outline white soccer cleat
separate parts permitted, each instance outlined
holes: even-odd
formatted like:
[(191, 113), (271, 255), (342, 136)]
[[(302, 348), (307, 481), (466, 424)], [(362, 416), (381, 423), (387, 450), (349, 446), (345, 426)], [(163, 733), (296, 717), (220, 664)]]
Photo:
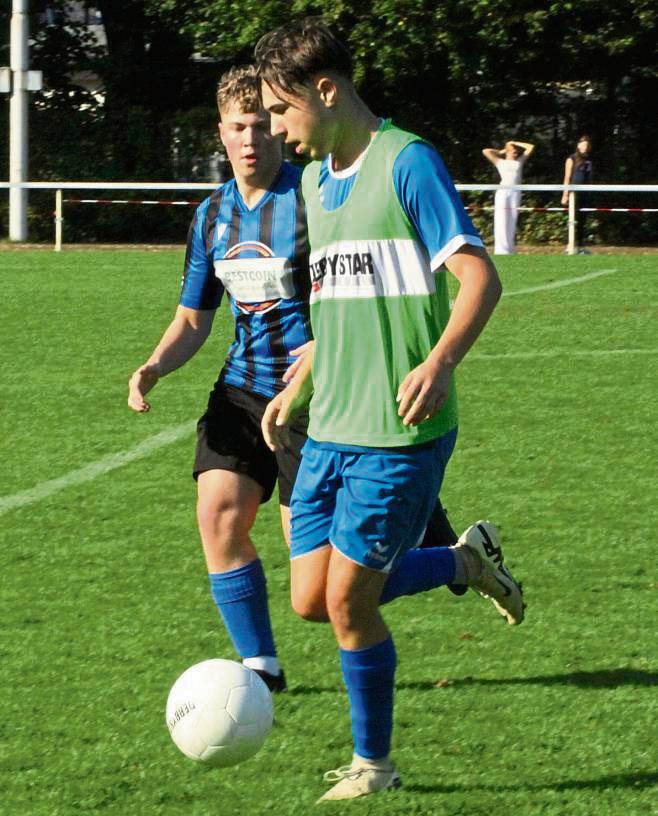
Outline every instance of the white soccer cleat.
[(328, 771), (324, 775), (324, 781), (337, 783), (316, 802), (352, 799), (363, 796), (382, 790), (399, 788), (401, 784), (400, 776), (392, 764), (388, 763), (382, 767), (380, 762), (374, 764), (365, 759), (355, 756), (351, 765), (343, 766), (335, 770)]
[(523, 621), (525, 607), (522, 590), (520, 585), (505, 566), (497, 528), (490, 522), (481, 520), (470, 526), (460, 537), (456, 547), (467, 546), (480, 556), (483, 568), (479, 577), (471, 583), (470, 587), (483, 597), (490, 599), (499, 613), (503, 616), (509, 625), (519, 625)]

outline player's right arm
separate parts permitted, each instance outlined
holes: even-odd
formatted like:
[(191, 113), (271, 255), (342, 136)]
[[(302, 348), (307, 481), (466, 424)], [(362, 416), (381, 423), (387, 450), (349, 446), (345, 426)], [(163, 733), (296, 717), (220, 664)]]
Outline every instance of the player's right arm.
[(306, 355), (311, 351), (314, 346), (314, 340), (309, 340), (304, 344), (290, 351), (290, 355), (296, 358), (294, 362), (289, 366), (283, 374), (282, 378), (285, 383), (291, 382), (297, 372), (302, 365)]
[(147, 412), (151, 407), (145, 397), (161, 378), (185, 364), (201, 347), (210, 333), (215, 313), (222, 297), (223, 287), (215, 275), (211, 256), (204, 236), (212, 231), (208, 218), (208, 209), (213, 197), (209, 197), (199, 206), (191, 223), (188, 234), (184, 270), (179, 304), (174, 317), (149, 359), (133, 373), (129, 381), (128, 406), (138, 412)]
[(128, 406), (138, 412), (147, 412), (150, 408), (150, 403), (146, 401), (145, 396), (157, 383), (160, 378), (181, 367), (197, 352), (210, 334), (216, 310), (197, 310), (182, 306), (178, 306), (175, 316), (148, 360), (134, 372), (129, 381)]
[(261, 427), (264, 439), (269, 448), (274, 451), (280, 448), (283, 436), (286, 432), (286, 426), (291, 419), (301, 411), (307, 409), (313, 392), (312, 367), (314, 352), (314, 343), (310, 342), (308, 347), (294, 376), (285, 389), (275, 396), (267, 405), (261, 423)]

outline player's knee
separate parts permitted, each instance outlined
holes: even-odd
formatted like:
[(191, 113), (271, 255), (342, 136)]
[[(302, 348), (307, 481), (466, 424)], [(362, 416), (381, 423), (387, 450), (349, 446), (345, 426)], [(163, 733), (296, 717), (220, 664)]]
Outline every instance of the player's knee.
[(336, 631), (345, 631), (354, 629), (358, 619), (358, 605), (355, 598), (351, 597), (341, 589), (328, 591), (326, 599), (327, 614), (333, 626)]
[(316, 593), (310, 593), (304, 590), (300, 591), (293, 587), (291, 594), (291, 601), (293, 609), (297, 615), (306, 620), (316, 622), (326, 622), (329, 620), (326, 606), (323, 595)]
[(200, 496), (197, 502), (196, 512), (199, 529), (203, 540), (213, 540), (218, 544), (240, 540), (248, 536), (250, 526), (244, 516), (234, 504), (216, 499), (211, 500)]

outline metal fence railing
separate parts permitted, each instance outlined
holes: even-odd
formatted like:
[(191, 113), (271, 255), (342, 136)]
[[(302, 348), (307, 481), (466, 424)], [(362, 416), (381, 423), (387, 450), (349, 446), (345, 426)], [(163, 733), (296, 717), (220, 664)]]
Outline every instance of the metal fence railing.
[[(126, 182), (51, 181), (47, 182), (27, 182), (20, 184), (0, 183), (0, 189), (52, 190), (55, 196), (54, 223), (54, 251), (61, 251), (63, 244), (64, 204), (128, 205), (195, 206), (199, 200), (132, 199), (64, 197), (64, 191), (83, 191), (88, 190), (111, 191), (210, 191), (217, 188), (217, 183), (150, 182), (146, 183)], [(576, 252), (575, 238), (576, 214), (578, 210), (578, 193), (630, 193), (637, 194), (658, 193), (658, 184), (640, 184), (632, 185), (610, 184), (565, 185), (553, 184), (525, 184), (510, 186), (491, 184), (456, 184), (458, 192), (494, 192), (500, 189), (512, 189), (524, 192), (544, 192), (559, 193), (568, 192), (568, 207), (520, 207), (518, 211), (547, 212), (564, 212), (567, 216), (567, 252), (572, 253)], [(638, 207), (603, 207), (581, 207), (582, 212), (658, 213), (658, 206)], [(487, 206), (478, 205), (478, 209), (494, 209)]]

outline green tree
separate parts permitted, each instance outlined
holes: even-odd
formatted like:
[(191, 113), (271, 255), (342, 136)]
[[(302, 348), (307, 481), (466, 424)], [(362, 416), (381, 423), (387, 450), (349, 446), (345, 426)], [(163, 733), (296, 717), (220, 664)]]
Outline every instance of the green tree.
[[(33, 97), (31, 148), (33, 177), (166, 179), (190, 176), (195, 157), (216, 150), (214, 92), (217, 77), (229, 65), (250, 60), (258, 37), (282, 22), (309, 14), (322, 14), (348, 42), (355, 57), (356, 79), (373, 110), (429, 137), (442, 152), (455, 178), (462, 181), (494, 181), (491, 169), (481, 158), (481, 148), (515, 137), (535, 141), (539, 147), (525, 174), (528, 181), (561, 182), (564, 161), (582, 130), (592, 134), (598, 181), (652, 181), (658, 176), (658, 154), (651, 148), (658, 128), (658, 10), (654, 0), (627, 0), (622, 5), (600, 0), (519, 0), (515, 5), (501, 0), (336, 0), (331, 3), (302, 0), (195, 0), (97, 0), (107, 34), (107, 49), (97, 47), (85, 26), (68, 23), (63, 13), (44, 26), (43, 10), (64, 12), (68, 0), (34, 0), (30, 5), (33, 21), (32, 65), (44, 71), (46, 91)], [(78, 86), (73, 78), (83, 70), (101, 77), (103, 100)], [(0, 17), (0, 62), (8, 64), (8, 17)], [(4, 97), (0, 137), (7, 133), (8, 105)], [(6, 167), (7, 138), (1, 138), (0, 157)]]

